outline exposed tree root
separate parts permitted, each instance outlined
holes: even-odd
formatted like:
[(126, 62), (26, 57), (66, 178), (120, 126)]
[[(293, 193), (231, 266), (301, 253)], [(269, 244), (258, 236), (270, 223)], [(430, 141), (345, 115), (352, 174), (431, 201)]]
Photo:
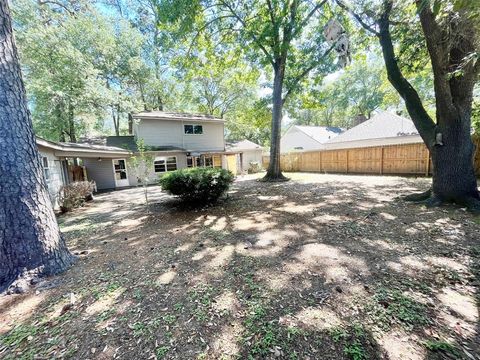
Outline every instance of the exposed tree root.
[(431, 208), (438, 207), (444, 204), (445, 202), (439, 197), (435, 195), (433, 195), (428, 198), (417, 202), (419, 204), (424, 205), (428, 208)]
[(463, 205), (466, 206), (467, 210), (472, 213), (478, 215), (480, 215), (480, 199), (473, 197), (469, 197), (461, 201), (462, 206)]
[(281, 174), (277, 176), (272, 176), (267, 173), (263, 178), (259, 179), (260, 182), (285, 182), (291, 180), (282, 174)]
[(29, 291), (34, 286), (41, 282), (47, 277), (61, 273), (65, 271), (79, 259), (75, 256), (68, 252), (63, 260), (59, 262), (57, 261), (51, 269), (43, 265), (32, 269), (22, 268), (17, 273), (13, 273), (0, 284), (0, 295), (20, 294)]
[(468, 211), (469, 211), (475, 214), (480, 214), (480, 199), (472, 196), (466, 198), (458, 199), (445, 200), (438, 196), (432, 193), (432, 189), (430, 189), (422, 193), (419, 193), (408, 195), (402, 198), (406, 201), (410, 201), (419, 204), (424, 205), (428, 208), (438, 207), (443, 205), (447, 203), (454, 203), (458, 205), (466, 207)]
[(417, 202), (425, 201), (429, 199), (432, 195), (432, 190), (430, 189), (426, 191), (421, 193), (410, 194), (402, 198), (406, 201)]

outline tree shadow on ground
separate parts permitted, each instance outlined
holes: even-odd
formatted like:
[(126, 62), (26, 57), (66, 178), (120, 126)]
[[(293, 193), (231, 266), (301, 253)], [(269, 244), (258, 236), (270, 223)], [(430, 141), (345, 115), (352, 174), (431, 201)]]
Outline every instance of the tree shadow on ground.
[(153, 204), (147, 213), (141, 200), (141, 188), (101, 195), (96, 203), (61, 220), (70, 244), (82, 259), (71, 271), (55, 279), (63, 282), (55, 288), (17, 297), (2, 304), (3, 329), (11, 328), (8, 319), (23, 324), (2, 337), (4, 355), (13, 357), (31, 352), (45, 356), (116, 358), (162, 358), (171, 359), (224, 358), (381, 359), (467, 358), (478, 353), (478, 287), (478, 224), (464, 211), (452, 208), (429, 210), (392, 199), (401, 194), (424, 189), (426, 181), (416, 179), (294, 174), (291, 182), (274, 184), (260, 183), (250, 178), (236, 182), (228, 198), (214, 207), (187, 211), (169, 197), (152, 187), (151, 196)]

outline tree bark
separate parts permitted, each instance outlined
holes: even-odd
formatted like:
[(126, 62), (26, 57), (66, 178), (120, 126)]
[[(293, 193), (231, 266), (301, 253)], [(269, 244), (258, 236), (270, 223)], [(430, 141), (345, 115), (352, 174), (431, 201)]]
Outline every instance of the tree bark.
[(477, 187), (477, 181), (475, 173), (473, 161), (474, 155), (474, 146), (471, 138), (470, 127), (470, 116), (462, 117), (460, 116), (455, 119), (442, 119), (440, 112), (436, 117), (440, 116), (439, 121), (438, 130), (442, 135), (442, 141), (443, 145), (436, 145), (432, 148), (431, 152), (433, 167), (433, 173), (432, 186), (433, 196), (444, 202), (453, 202), (464, 205), (468, 203), (472, 199), (480, 200), (480, 196)]
[(32, 273), (47, 275), (59, 273), (69, 267), (75, 259), (68, 250), (59, 230), (49, 197), (34, 136), (18, 59), (17, 50), (14, 43), (10, 13), (6, 1), (0, 1), (0, 132), (2, 136), (0, 142), (0, 292), (5, 289), (23, 274)]
[(74, 108), (72, 104), (70, 103), (69, 102), (68, 109), (68, 123), (69, 127), (68, 129), (69, 137), (71, 142), (75, 143), (77, 142), (75, 126), (74, 117)]
[(282, 174), (280, 166), (280, 150), (281, 128), (283, 104), (282, 91), (283, 93), (283, 84), (285, 72), (285, 61), (281, 59), (278, 59), (274, 67), (273, 101), (272, 119), (271, 128), (270, 163), (266, 174), (264, 178), (265, 181), (284, 181), (288, 179)]
[(431, 192), (422, 194), (421, 198), (430, 194), (430, 198), (424, 202), (428, 205), (438, 205), (445, 202), (453, 202), (467, 206), (473, 210), (480, 211), (480, 198), (473, 164), (474, 146), (471, 137), (471, 114), (474, 80), (476, 75), (472, 64), (463, 69), (462, 75), (450, 77), (449, 71), (457, 67), (465, 56), (474, 51), (474, 28), (470, 26), (469, 33), (460, 39), (445, 39), (446, 33), (436, 22), (428, 3), (424, 7), (419, 3), (419, 15), (433, 69), (436, 104), (436, 124), (428, 115), (416, 91), (403, 75), (397, 63), (389, 28), (389, 16), (394, 1), (384, 0), (384, 12), (378, 22), (379, 28), (378, 35), (386, 67), (389, 80), (404, 100), (410, 116), (432, 156), (433, 170), (432, 187)]
[(118, 104), (115, 105), (116, 109), (116, 114), (115, 111), (114, 105), (113, 104), (111, 110), (112, 114), (112, 118), (114, 126), (114, 128), (116, 136), (120, 136), (120, 105)]

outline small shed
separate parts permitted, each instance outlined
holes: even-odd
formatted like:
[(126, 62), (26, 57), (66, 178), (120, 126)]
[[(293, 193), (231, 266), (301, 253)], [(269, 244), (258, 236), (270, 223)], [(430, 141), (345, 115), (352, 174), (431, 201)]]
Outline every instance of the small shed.
[(227, 143), (226, 150), (232, 152), (236, 152), (238, 158), (237, 162), (241, 168), (241, 172), (246, 172), (250, 167), (252, 163), (258, 163), (261, 168), (262, 164), (262, 156), (264, 149), (262, 146), (246, 139), (237, 142)]

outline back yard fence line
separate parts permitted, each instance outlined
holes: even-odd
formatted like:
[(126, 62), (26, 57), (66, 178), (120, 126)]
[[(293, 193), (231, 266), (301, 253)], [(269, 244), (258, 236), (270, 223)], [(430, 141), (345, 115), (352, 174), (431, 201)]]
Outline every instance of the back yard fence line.
[[(423, 143), (392, 145), (359, 148), (328, 150), (320, 150), (300, 152), (294, 152), (286, 154), (282, 154), (280, 162), (282, 171), (291, 172), (313, 172), (365, 174), (391, 174), (404, 175), (406, 174), (427, 176), (431, 174), (432, 166), (429, 151)], [(476, 145), (475, 166), (477, 172), (480, 176), (480, 139), (474, 139)], [(263, 167), (267, 169), (269, 162), (269, 156), (263, 156)]]

